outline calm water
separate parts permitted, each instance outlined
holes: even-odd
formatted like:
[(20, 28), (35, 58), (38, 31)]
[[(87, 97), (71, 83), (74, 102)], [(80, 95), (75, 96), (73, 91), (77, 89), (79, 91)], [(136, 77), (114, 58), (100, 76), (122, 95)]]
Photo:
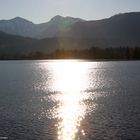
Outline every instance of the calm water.
[(116, 62), (98, 62), (66, 60), (64, 61), (0, 61), (0, 139), (17, 140), (140, 140), (140, 61)]

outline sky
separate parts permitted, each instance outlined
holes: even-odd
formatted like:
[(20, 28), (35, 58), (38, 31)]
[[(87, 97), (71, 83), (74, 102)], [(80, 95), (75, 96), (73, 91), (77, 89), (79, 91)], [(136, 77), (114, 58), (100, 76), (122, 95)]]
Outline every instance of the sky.
[(140, 11), (140, 0), (0, 0), (0, 19), (11, 19), (15, 17), (21, 17), (29, 20), (35, 23), (41, 23), (49, 21), (50, 19), (56, 15), (67, 16), (82, 18), (86, 20), (96, 20), (100, 19), (107, 18), (114, 15), (119, 13), (132, 12)]

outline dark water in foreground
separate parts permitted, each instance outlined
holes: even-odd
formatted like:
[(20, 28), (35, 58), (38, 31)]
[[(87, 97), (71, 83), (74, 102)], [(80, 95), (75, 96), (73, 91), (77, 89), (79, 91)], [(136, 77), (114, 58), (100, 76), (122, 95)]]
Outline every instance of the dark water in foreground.
[(0, 139), (19, 140), (140, 140), (140, 61), (112, 62), (101, 62), (67, 61), (1, 61), (0, 64)]

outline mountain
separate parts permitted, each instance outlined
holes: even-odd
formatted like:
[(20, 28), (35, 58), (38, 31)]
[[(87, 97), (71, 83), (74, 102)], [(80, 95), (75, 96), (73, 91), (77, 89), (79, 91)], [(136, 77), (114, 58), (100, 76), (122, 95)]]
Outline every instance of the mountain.
[(25, 37), (39, 38), (39, 39), (43, 38), (54, 37), (59, 31), (64, 29), (68, 27), (77, 22), (82, 21), (84, 20), (76, 18), (68, 17), (64, 17), (57, 15), (48, 22), (40, 24), (35, 24), (32, 22), (22, 18), (18, 17), (8, 20), (0, 20), (0, 31), (4, 32), (9, 34), (22, 36)]
[(37, 42), (37, 40), (35, 39), (30, 38), (22, 37), (15, 35), (10, 35), (3, 32), (0, 32), (0, 54), (7, 53), (7, 54), (18, 53), (25, 53), (30, 52), (35, 50), (35, 46), (33, 49), (32, 45), (33, 47)]
[(74, 24), (68, 28), (64, 31), (58, 34), (61, 34), (61, 37), (68, 37), (84, 39), (92, 39), (94, 47), (95, 46), (110, 46), (114, 47), (121, 46), (140, 46), (140, 12), (134, 12), (132, 13), (118, 14), (107, 19), (92, 21), (78, 22)]
[(19, 17), (9, 20), (1, 20), (0, 23), (0, 51), (4, 52), (8, 51), (8, 52), (12, 51), (19, 52), (20, 50), (24, 52), (42, 51), (43, 52), (51, 52), (57, 49), (57, 48), (70, 50), (71, 49), (85, 49), (93, 47), (118, 47), (122, 46), (129, 47), (140, 47), (140, 12), (133, 12), (131, 13), (127, 13), (115, 15), (109, 18), (100, 20), (92, 21), (86, 21), (81, 19), (69, 17), (63, 17), (58, 15), (53, 18), (48, 22), (40, 24), (35, 24), (30, 21), (24, 19)]
[[(3, 55), (5, 55), (9, 57), (9, 55), (18, 55), (16, 56), (23, 54), (35, 53), (37, 52), (50, 53), (56, 50), (57, 49), (76, 49), (81, 45), (77, 45), (77, 40), (61, 38), (50, 38), (42, 39), (40, 40), (27, 37), (23, 37), (15, 35), (11, 35), (0, 31), (0, 56)], [(68, 45), (67, 46), (67, 47), (64, 46)]]
[[(37, 52), (50, 53), (56, 50), (57, 49), (67, 49), (65, 50), (77, 49), (86, 48), (87, 46), (87, 43), (84, 43), (84, 40), (81, 40), (69, 38), (50, 38), (42, 39), (40, 40), (27, 37), (23, 37), (15, 35), (11, 35), (0, 31), (0, 56), (4, 54), (9, 55), (17, 55), (24, 54), (33, 53)], [(88, 45), (89, 48), (91, 44), (90, 45)]]
[(36, 29), (35, 25), (31, 22), (22, 18), (18, 17), (16, 17), (16, 18), (8, 20), (0, 20), (0, 31), (2, 31), (9, 34), (18, 35), (26, 37), (31, 37), (33, 33), (34, 34), (36, 30)]
[(79, 18), (67, 17), (63, 17), (58, 15), (54, 17), (49, 21), (49, 22), (41, 24), (38, 25), (38, 28), (41, 29), (40, 33), (36, 35), (38, 36), (35, 37), (39, 38), (56, 37), (59, 32), (64, 30), (71, 26), (72, 25), (78, 22), (82, 22), (85, 21)]

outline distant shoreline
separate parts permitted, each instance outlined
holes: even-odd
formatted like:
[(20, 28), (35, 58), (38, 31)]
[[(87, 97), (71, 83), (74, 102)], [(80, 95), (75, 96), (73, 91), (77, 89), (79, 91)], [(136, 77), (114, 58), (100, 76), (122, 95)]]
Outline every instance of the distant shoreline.
[(71, 58), (67, 58), (63, 59), (0, 59), (0, 61), (62, 61), (60, 60), (65, 61), (63, 60), (74, 61), (72, 60), (76, 61), (74, 60), (78, 61), (82, 61), (80, 62), (84, 61), (87, 62), (85, 61), (90, 62), (90, 61), (95, 62), (102, 62), (117, 61), (140, 61), (140, 59), (85, 59)]

